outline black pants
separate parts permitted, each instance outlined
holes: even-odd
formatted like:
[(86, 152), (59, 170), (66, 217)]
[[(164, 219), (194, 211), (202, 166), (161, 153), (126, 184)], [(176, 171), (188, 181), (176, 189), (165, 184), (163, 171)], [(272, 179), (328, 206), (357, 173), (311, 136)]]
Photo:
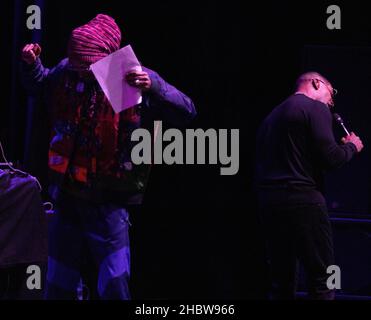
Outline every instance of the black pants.
[(334, 299), (334, 291), (327, 288), (327, 280), (330, 275), (326, 272), (329, 265), (334, 265), (332, 234), (331, 227), (326, 206), (322, 204), (315, 204), (313, 205), (301, 205), (267, 206), (261, 209), (263, 221), (265, 227), (268, 253), (271, 268), (272, 292), (273, 299), (295, 299), (298, 269), (298, 262), (302, 263), (305, 272), (309, 296), (310, 299), (330, 300)]

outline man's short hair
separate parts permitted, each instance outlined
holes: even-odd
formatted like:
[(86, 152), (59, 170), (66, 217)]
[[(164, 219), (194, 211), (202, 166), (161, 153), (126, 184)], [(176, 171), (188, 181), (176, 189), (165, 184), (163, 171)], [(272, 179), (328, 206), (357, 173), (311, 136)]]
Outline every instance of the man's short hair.
[(313, 71), (309, 71), (311, 72), (307, 72), (299, 76), (299, 77), (296, 81), (295, 89), (298, 90), (304, 82), (309, 81), (314, 79), (318, 79), (323, 81), (328, 85), (330, 85), (330, 82), (323, 76), (317, 72)]

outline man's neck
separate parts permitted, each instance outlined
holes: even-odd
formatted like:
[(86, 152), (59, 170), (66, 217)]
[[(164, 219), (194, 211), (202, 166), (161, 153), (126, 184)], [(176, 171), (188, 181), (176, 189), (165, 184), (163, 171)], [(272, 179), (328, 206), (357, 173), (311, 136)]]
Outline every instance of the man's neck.
[(298, 90), (300, 91), (296, 91), (295, 94), (295, 95), (300, 94), (302, 94), (308, 97), (310, 96), (305, 92), (303, 91)]

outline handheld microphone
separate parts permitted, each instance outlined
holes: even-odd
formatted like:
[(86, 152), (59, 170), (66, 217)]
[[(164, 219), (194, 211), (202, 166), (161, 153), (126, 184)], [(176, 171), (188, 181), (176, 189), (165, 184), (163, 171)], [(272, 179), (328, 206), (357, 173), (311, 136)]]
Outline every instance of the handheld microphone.
[(345, 126), (343, 121), (340, 115), (336, 113), (334, 113), (333, 116), (335, 121), (340, 124), (340, 125), (348, 136), (350, 135), (350, 134), (346, 127)]

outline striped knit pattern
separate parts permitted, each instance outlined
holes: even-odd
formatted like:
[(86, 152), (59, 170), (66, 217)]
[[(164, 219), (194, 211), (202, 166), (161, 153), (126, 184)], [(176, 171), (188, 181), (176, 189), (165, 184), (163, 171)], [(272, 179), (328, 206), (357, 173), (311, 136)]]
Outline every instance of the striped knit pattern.
[(92, 64), (112, 53), (116, 51), (120, 48), (121, 40), (121, 32), (114, 19), (106, 15), (100, 14), (85, 25), (79, 27), (72, 31), (68, 47), (68, 55), (70, 63), (74, 68), (81, 69), (87, 68)]

